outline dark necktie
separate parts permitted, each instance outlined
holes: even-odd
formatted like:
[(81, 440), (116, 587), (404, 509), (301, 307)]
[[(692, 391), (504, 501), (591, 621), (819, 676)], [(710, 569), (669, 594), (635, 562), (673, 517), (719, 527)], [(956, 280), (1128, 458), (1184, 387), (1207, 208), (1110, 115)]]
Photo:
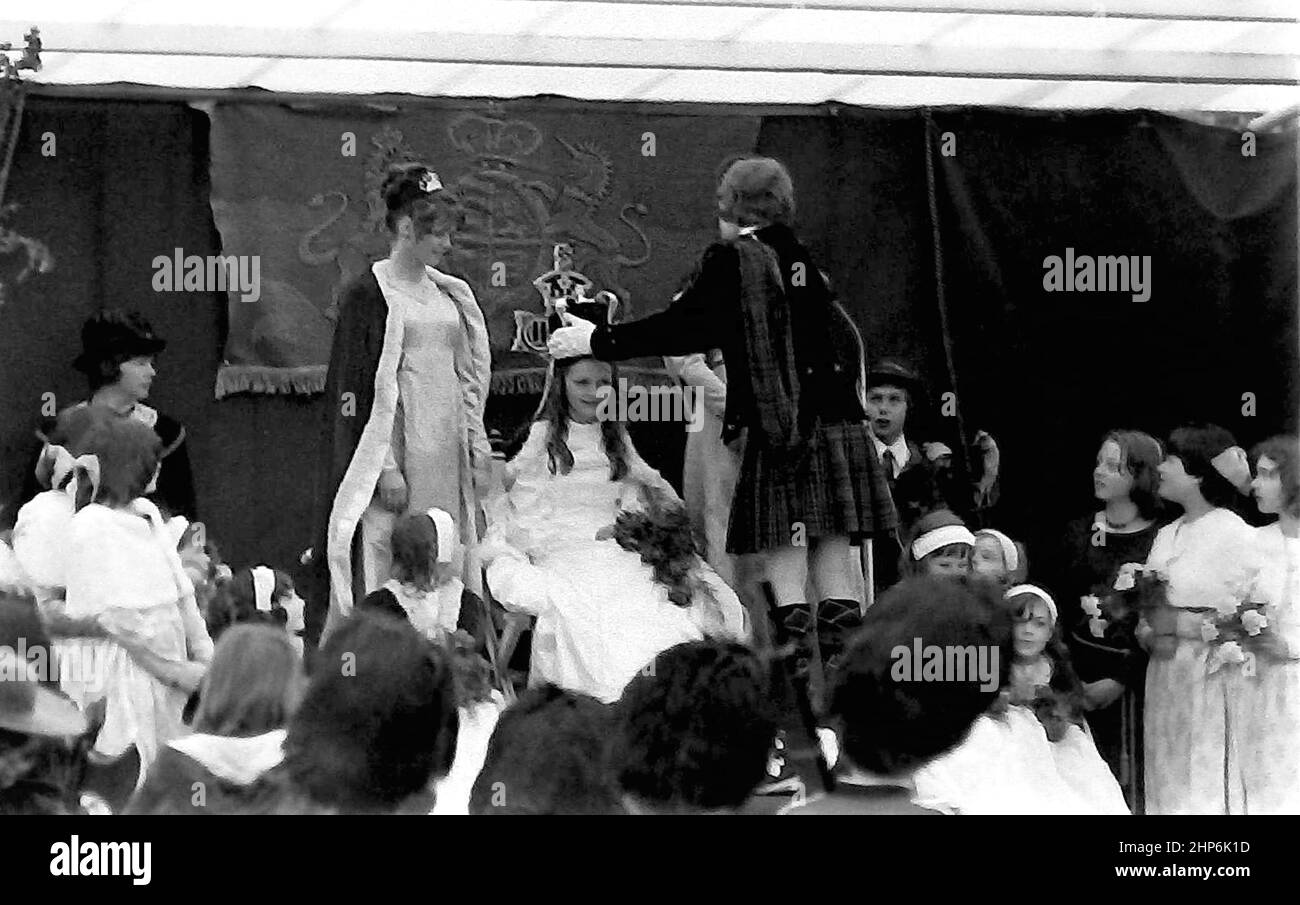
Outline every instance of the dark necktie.
[(892, 490), (896, 479), (895, 468), (895, 456), (892, 450), (886, 449), (883, 453), (882, 458), (882, 462), (888, 484)]

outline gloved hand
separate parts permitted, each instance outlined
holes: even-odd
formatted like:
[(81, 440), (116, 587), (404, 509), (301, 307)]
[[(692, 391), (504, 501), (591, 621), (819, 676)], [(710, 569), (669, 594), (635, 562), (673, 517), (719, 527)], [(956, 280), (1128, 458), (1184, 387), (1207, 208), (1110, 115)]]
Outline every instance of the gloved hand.
[(595, 323), (564, 312), (562, 315), (564, 326), (552, 332), (548, 342), (548, 352), (554, 358), (572, 358), (591, 354), (591, 337), (597, 327)]

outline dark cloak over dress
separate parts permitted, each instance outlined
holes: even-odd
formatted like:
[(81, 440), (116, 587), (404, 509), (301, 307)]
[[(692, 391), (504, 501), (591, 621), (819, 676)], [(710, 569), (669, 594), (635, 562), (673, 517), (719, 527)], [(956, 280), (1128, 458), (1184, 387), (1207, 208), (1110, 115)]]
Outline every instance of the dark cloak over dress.
[[(336, 500), (376, 409), (376, 386), (381, 377), (390, 308), (373, 270), (368, 269), (343, 289), (324, 393), (325, 404), (316, 473), (311, 554), (302, 583), (307, 603), (305, 637), (313, 645), (319, 640), (330, 610), (331, 588), (329, 553), (331, 522), (336, 533), (340, 530)], [(465, 333), (467, 363), (472, 373), (461, 374), (471, 410), (467, 454), (474, 456), (473, 468), (487, 467), (490, 453), (482, 427), (482, 413), (488, 386), (490, 355), (485, 322), (469, 286), (463, 281), (430, 268), (430, 278), (456, 303)], [(353, 568), (350, 595), (357, 604), (364, 598), (364, 589), (356, 588), (358, 572)], [(462, 540), (472, 544), (477, 526), (459, 524)], [(352, 537), (353, 563), (357, 557), (361, 533), (354, 525)], [(466, 580), (466, 586), (476, 590), (478, 583)], [(467, 557), (467, 571), (473, 569), (472, 557)], [(368, 500), (375, 487), (362, 491)], [(392, 352), (400, 360), (400, 349)]]

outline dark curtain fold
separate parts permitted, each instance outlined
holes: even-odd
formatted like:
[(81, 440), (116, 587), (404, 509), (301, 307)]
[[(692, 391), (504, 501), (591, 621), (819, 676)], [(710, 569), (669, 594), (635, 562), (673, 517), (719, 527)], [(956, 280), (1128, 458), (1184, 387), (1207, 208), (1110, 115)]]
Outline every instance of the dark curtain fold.
[[(28, 279), (0, 311), (0, 501), (9, 504), (9, 522), (35, 442), (33, 435), (47, 391), (59, 408), (85, 398), (85, 379), (70, 366), (79, 349), (81, 323), (100, 307), (117, 306), (141, 311), (169, 345), (160, 358), (150, 404), (181, 421), (187, 429), (200, 516), (228, 558), (240, 567), (261, 560), (291, 566), (308, 541), (313, 456), (319, 400), (288, 397), (213, 399), (212, 384), (224, 338), (226, 300), (221, 293), (158, 293), (153, 289), (153, 258), (182, 251), (203, 256), (220, 252), (209, 203), (207, 115), (178, 103), (80, 101), (29, 97), (7, 196), (23, 206), (15, 218), (23, 233), (46, 240), (57, 261), (54, 272)], [(41, 156), (42, 138), (48, 132), (57, 140), (55, 156)]]
[[(1066, 519), (1091, 506), (1091, 468), (1100, 438), (1109, 427), (1136, 427), (1162, 437), (1185, 420), (1209, 420), (1229, 428), (1245, 446), (1296, 424), (1296, 170), (1294, 141), (1279, 135), (1257, 135), (1257, 157), (1242, 157), (1240, 134), (1150, 114), (1101, 112), (1064, 115), (988, 110), (937, 110), (936, 136), (956, 139), (953, 156), (936, 155), (940, 230), (950, 327), (966, 423), (993, 432), (1003, 450), (1003, 497), (998, 524), (1041, 549), (1052, 545)], [(1139, 303), (1130, 292), (1049, 292), (1044, 290), (1045, 258), (1073, 254), (1150, 256), (1150, 299)]]

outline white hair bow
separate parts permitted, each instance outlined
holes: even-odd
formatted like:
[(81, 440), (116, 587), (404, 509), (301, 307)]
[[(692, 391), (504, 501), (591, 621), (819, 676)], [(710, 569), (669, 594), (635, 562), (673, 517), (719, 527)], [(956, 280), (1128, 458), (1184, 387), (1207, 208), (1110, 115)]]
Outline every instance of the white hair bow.
[(1245, 492), (1249, 488), (1251, 476), (1248, 458), (1244, 450), (1238, 446), (1230, 446), (1211, 460), (1211, 465), (1227, 480), (1240, 491)]
[(448, 563), (452, 562), (456, 541), (455, 525), (452, 516), (444, 510), (435, 507), (427, 510), (426, 514), (434, 524), (437, 541), (437, 561), (441, 563)]
[(65, 447), (52, 443), (47, 450), (47, 455), (53, 454), (54, 462), (51, 474), (51, 488), (58, 488), (71, 475), (66, 491), (69, 496), (75, 500), (78, 489), (77, 472), (84, 472), (91, 481), (92, 491), (92, 498), (97, 495), (101, 479), (100, 464), (97, 456), (93, 454), (85, 454), (79, 457), (73, 457)]
[(275, 578), (274, 571), (266, 566), (259, 565), (250, 570), (254, 586), (256, 609), (262, 612), (270, 612), (273, 607), (273, 596), (275, 585)]

